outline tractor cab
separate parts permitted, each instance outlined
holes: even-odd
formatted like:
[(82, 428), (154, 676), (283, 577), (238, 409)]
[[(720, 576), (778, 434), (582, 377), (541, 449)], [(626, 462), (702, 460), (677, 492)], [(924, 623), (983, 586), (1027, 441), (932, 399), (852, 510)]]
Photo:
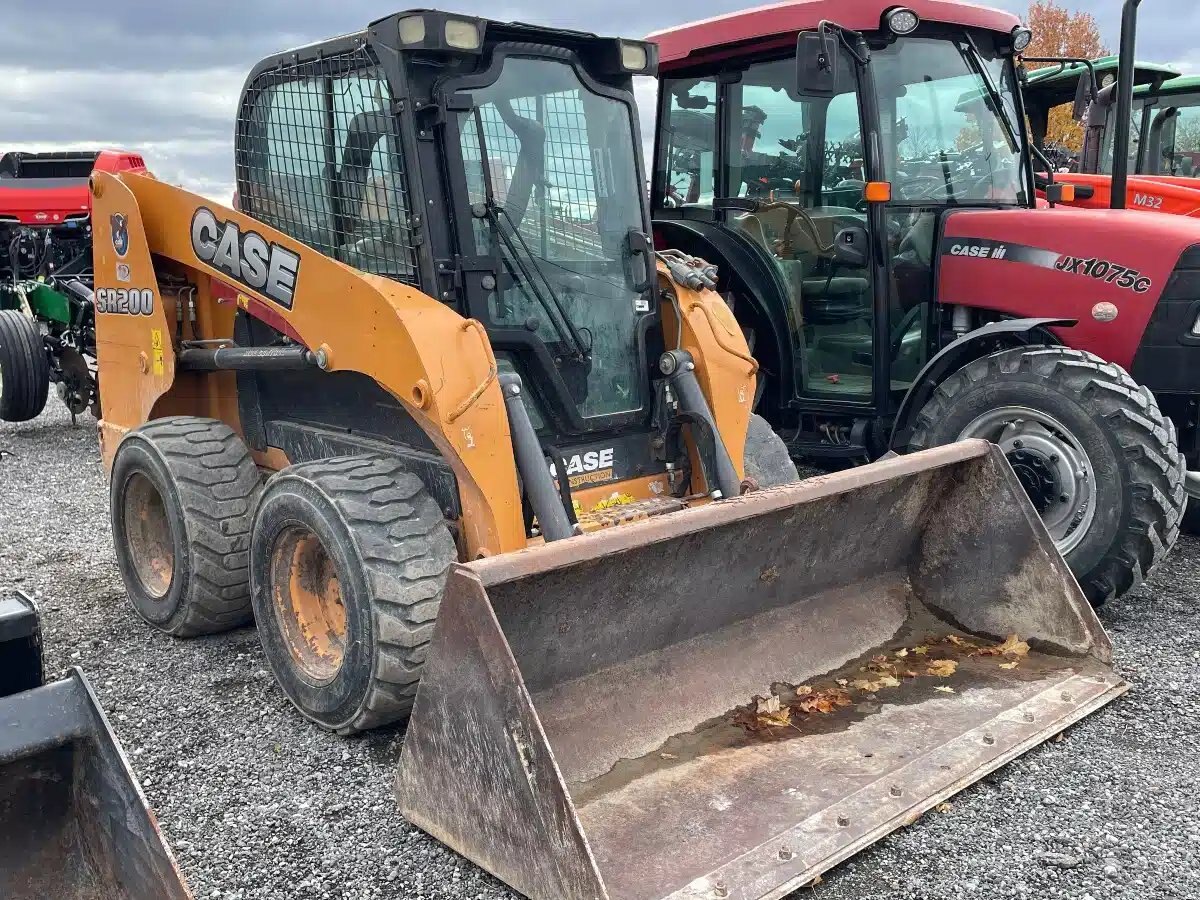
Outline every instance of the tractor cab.
[[(1111, 175), (1113, 170), (1113, 147), (1116, 128), (1115, 109), (1119, 55), (1090, 60), (1074, 59), (1038, 60), (1025, 58), (1025, 64), (1043, 66), (1023, 73), (1023, 95), (1034, 147), (1059, 171)], [(1143, 112), (1165, 85), (1180, 79), (1178, 69), (1137, 60), (1133, 66), (1134, 108), (1129, 134), (1129, 172), (1157, 175), (1144, 165), (1144, 151), (1149, 131), (1143, 128)], [(1084, 126), (1083, 148), (1069, 148), (1047, 138), (1052, 111), (1072, 104), (1071, 118)]]
[[(952, 209), (1028, 207), (1035, 197), (1013, 55), (1028, 41), (1028, 32), (1009, 14), (959, 4), (927, 18), (910, 9), (856, 6), (811, 0), (654, 34), (661, 51), (660, 121), (651, 200), (660, 244), (723, 258), (727, 289), (759, 360), (778, 377), (763, 382), (759, 413), (792, 432), (793, 450), (800, 454), (851, 457), (873, 454), (887, 433), (878, 423), (894, 415), (936, 347), (935, 244), (943, 215)], [(784, 305), (756, 302), (762, 296), (786, 296)]]

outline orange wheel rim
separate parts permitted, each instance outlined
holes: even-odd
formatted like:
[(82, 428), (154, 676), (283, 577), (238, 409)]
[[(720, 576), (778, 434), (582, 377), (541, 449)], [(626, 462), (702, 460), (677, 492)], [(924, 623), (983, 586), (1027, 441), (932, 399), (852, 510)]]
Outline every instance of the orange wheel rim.
[(271, 584), (274, 606), (285, 644), (295, 664), (311, 680), (322, 683), (332, 680), (340, 670), (345, 656), (347, 621), (336, 564), (317, 535), (303, 525), (287, 528), (277, 539), (271, 557)]
[(168, 593), (174, 576), (175, 564), (174, 546), (165, 502), (153, 482), (144, 474), (136, 473), (128, 481), (125, 489), (123, 514), (127, 548), (134, 571), (145, 593), (154, 600), (161, 601)]

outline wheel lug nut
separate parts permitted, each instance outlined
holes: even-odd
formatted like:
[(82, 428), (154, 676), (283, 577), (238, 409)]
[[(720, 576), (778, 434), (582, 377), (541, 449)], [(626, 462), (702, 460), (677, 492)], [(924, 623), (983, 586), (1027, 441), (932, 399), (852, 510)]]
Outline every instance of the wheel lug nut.
[(1069, 499), (1068, 495), (1064, 493), (1065, 494), (1060, 494), (1059, 499), (1059, 503), (1066, 503)]
[(1050, 457), (1050, 462), (1055, 463), (1059, 462), (1060, 457), (1056, 454), (1052, 454)]
[(1014, 440), (1013, 445), (1014, 449), (1023, 449), (1023, 441), (1019, 440)]

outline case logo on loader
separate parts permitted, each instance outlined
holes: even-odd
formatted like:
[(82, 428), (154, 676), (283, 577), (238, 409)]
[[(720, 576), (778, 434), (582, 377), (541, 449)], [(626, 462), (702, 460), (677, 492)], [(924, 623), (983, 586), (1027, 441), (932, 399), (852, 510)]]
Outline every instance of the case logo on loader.
[[(571, 488), (578, 488), (593, 484), (603, 484), (614, 480), (614, 466), (615, 448), (607, 448), (597, 451), (593, 450), (572, 455), (565, 459), (567, 475)], [(551, 474), (556, 480), (559, 476), (558, 467), (552, 463), (550, 467)]]
[(210, 208), (201, 207), (194, 214), (191, 225), (192, 247), (197, 257), (250, 289), (263, 293), (274, 302), (287, 309), (292, 309), (300, 265), (300, 256), (277, 244), (271, 243), (255, 231), (241, 232), (236, 222), (228, 221), (220, 222)]
[(128, 252), (129, 246), (128, 221), (126, 215), (117, 213), (110, 216), (111, 233), (114, 250), (120, 258), (124, 258)]

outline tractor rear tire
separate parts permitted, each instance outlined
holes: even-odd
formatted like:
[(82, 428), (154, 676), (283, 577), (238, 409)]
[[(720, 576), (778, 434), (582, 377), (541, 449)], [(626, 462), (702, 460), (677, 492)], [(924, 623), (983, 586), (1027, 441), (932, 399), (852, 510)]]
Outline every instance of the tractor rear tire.
[(744, 462), (745, 478), (753, 481), (760, 489), (799, 481), (799, 475), (795, 464), (790, 457), (787, 445), (773, 430), (765, 419), (755, 414), (751, 416), (744, 449)]
[(29, 421), (40, 415), (47, 403), (50, 381), (50, 368), (41, 333), (34, 321), (19, 311), (11, 310), (0, 310), (0, 420), (11, 422)]
[[(1062, 347), (1035, 346), (998, 352), (974, 361), (946, 379), (918, 415), (910, 449), (918, 450), (973, 436), (987, 437), (1001, 444), (1044, 520), (1057, 514), (1067, 530), (1055, 539), (1089, 600), (1097, 606), (1137, 587), (1162, 561), (1178, 537), (1184, 506), (1184, 464), (1173, 423), (1162, 414), (1152, 394), (1120, 368), (1091, 354)], [(1090, 469), (1089, 476), (1070, 483), (1055, 473), (1060, 460), (1074, 459)], [(1002, 422), (1000, 437), (979, 433), (980, 422)], [(1053, 505), (1071, 498), (1065, 509)]]
[(267, 483), (255, 516), (250, 551), (252, 598), (261, 641), (272, 670), (287, 696), (307, 718), (342, 735), (360, 732), (406, 718), (414, 701), (450, 567), (458, 558), (457, 548), (440, 508), (421, 483), (398, 459), (364, 454), (310, 462), (286, 468)]
[(225, 423), (205, 418), (173, 417), (155, 420), (127, 434), (117, 449), (111, 478), (110, 511), (117, 561), (133, 608), (154, 628), (180, 638), (224, 632), (251, 621), (248, 556), (253, 511), (262, 488), (260, 474), (245, 444)]

